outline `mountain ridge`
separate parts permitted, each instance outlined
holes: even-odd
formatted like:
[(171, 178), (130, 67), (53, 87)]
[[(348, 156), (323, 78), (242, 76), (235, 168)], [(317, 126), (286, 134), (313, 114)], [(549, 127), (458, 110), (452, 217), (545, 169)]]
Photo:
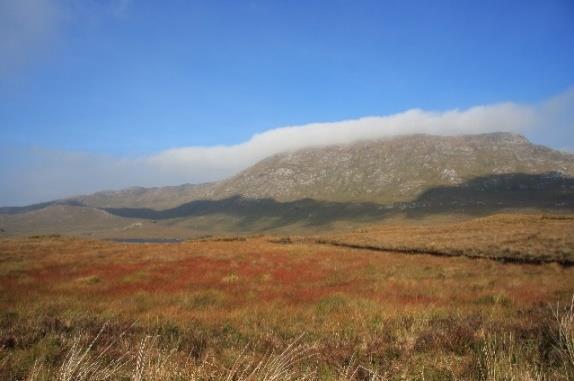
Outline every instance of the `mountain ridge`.
[(343, 221), (343, 226), (351, 226), (355, 223), (375, 222), (402, 214), (409, 219), (445, 213), (464, 215), (482, 215), (497, 211), (522, 210), (574, 211), (574, 156), (531, 143), (523, 136), (506, 133), (457, 136), (411, 135), (389, 139), (364, 141), (343, 145), (307, 148), (273, 155), (227, 179), (212, 183), (149, 188), (133, 187), (117, 191), (107, 191), (16, 208), (0, 208), (0, 228), (9, 231), (82, 231), (110, 231), (143, 235), (161, 231), (182, 236), (223, 232), (255, 232), (295, 228), (301, 230), (329, 228)]
[(532, 144), (524, 136), (508, 133), (492, 133), (488, 134), (456, 136), (409, 135), (386, 139), (364, 141), (343, 145), (307, 148), (293, 152), (276, 154), (261, 161), (231, 178), (215, 184), (209, 196), (215, 198), (223, 198), (238, 194), (250, 198), (273, 198), (279, 201), (291, 201), (306, 197), (331, 201), (371, 201), (385, 203), (410, 200), (429, 187), (460, 184), (478, 176), (514, 173), (537, 174), (554, 171), (574, 177), (574, 155), (565, 154), (546, 147)]
[[(456, 185), (480, 176), (515, 173), (536, 174), (555, 172), (574, 177), (574, 155), (531, 143), (522, 135), (503, 132), (476, 135), (444, 136), (421, 134), (406, 135), (383, 139), (364, 140), (343, 145), (316, 146), (271, 155), (231, 177), (216, 182), (159, 187), (132, 187), (119, 190), (108, 190), (20, 207), (0, 207), (0, 213), (20, 210), (24, 211), (54, 204), (78, 205), (102, 208), (127, 207), (144, 207), (158, 209), (168, 209), (195, 200), (224, 199), (237, 195), (247, 198), (271, 198), (281, 202), (307, 198), (329, 201), (367, 202), (371, 201), (383, 203), (409, 201), (429, 187)], [(344, 178), (343, 184), (333, 184), (340, 177)], [(465, 158), (465, 163), (452, 161)], [(325, 177), (330, 177), (330, 181), (321, 181)]]

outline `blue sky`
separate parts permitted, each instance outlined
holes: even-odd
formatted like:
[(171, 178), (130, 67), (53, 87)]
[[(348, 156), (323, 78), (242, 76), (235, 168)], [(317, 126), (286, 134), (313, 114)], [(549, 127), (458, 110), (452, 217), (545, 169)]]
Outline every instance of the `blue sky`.
[[(571, 0), (519, 1), (332, 1), (36, 0), (0, 0), (0, 174), (14, 185), (0, 187), (0, 204), (33, 202), (72, 194), (133, 185), (158, 185), (212, 180), (232, 174), (261, 156), (253, 157), (229, 168), (220, 163), (203, 169), (197, 160), (187, 163), (162, 161), (161, 170), (131, 177), (104, 167), (138, 166), (132, 162), (176, 153), (179, 160), (188, 153), (185, 148), (241, 145), (264, 133), (281, 127), (350, 120), (371, 116), (390, 116), (414, 109), (440, 112), (507, 103), (539, 110), (557, 97), (563, 105), (559, 115), (530, 128), (501, 124), (498, 128), (524, 132), (531, 140), (564, 150), (574, 148), (574, 130), (568, 105), (573, 105), (574, 65), (574, 4)], [(83, 168), (95, 171), (89, 179), (78, 177)], [(22, 193), (23, 187), (43, 188), (40, 192)], [(42, 181), (33, 178), (48, 173)]]

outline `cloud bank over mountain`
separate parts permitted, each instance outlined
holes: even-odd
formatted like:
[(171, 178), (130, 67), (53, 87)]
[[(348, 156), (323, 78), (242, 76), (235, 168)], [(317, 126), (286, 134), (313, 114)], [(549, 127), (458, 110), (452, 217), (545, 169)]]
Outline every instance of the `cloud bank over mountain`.
[(399, 135), (412, 134), (455, 135), (484, 133), (502, 131), (524, 134), (536, 143), (546, 143), (545, 136), (556, 134), (563, 136), (564, 146), (555, 148), (561, 149), (574, 145), (574, 88), (538, 104), (519, 104), (510, 102), (490, 105), (481, 105), (462, 110), (432, 111), (413, 109), (387, 116), (371, 116), (358, 119), (283, 127), (269, 130), (255, 135), (247, 141), (234, 145), (180, 147), (137, 158), (122, 158), (78, 152), (65, 152), (38, 148), (23, 150), (3, 150), (0, 154), (0, 176), (4, 185), (0, 189), (0, 205), (15, 205), (43, 201), (78, 194), (108, 189), (117, 189), (136, 185), (143, 186), (157, 186), (214, 181), (230, 176), (264, 158), (273, 154), (307, 147), (349, 143), (367, 139), (387, 138)]

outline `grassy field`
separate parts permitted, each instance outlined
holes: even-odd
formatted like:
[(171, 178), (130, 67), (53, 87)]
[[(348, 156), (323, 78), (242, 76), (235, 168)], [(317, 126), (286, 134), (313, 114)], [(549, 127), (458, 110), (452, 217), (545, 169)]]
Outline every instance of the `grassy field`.
[(342, 234), (331, 234), (316, 238), (315, 241), (327, 244), (375, 250), (392, 251), (408, 254), (426, 253), (441, 256), (464, 256), (472, 258), (488, 258), (510, 262), (535, 263), (548, 263), (555, 262), (570, 266), (574, 265), (574, 215), (500, 214), (456, 223), (439, 223), (420, 225), (375, 225)]
[[(436, 226), (373, 226), (353, 233), (325, 235), (316, 239), (387, 248), (383, 250), (362, 250), (316, 243), (314, 238), (261, 237), (194, 240), (178, 244), (129, 244), (48, 236), (0, 240), (0, 379), (13, 380), (122, 380), (297, 380), (574, 380), (574, 312), (570, 309), (574, 287), (574, 267), (550, 263), (504, 263), (487, 258), (503, 256), (557, 260), (574, 257), (573, 219), (536, 216), (497, 216), (461, 223)], [(450, 257), (423, 254), (429, 248), (473, 257)], [(408, 250), (392, 251), (396, 248), (418, 248), (417, 255), (407, 255)]]

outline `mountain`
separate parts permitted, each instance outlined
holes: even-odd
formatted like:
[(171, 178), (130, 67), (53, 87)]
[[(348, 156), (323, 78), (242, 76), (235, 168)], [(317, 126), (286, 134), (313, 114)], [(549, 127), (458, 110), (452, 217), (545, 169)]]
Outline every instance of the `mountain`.
[(574, 176), (574, 155), (570, 155), (532, 144), (523, 136), (506, 133), (495, 133), (479, 135), (448, 137), (421, 135), (405, 136), (392, 139), (361, 142), (344, 146), (336, 146), (306, 149), (294, 152), (275, 155), (258, 163), (230, 179), (216, 184), (206, 193), (209, 197), (219, 199), (237, 195), (249, 198), (270, 198), (280, 201), (291, 201), (305, 198), (343, 202), (368, 202), (389, 203), (410, 201), (428, 189), (440, 186), (457, 186), (480, 176), (514, 174), (540, 174), (552, 172), (566, 176)]
[[(281, 153), (265, 159), (231, 178), (215, 183), (152, 188), (135, 187), (120, 191), (103, 192), (19, 208), (0, 208), (1, 223), (11, 232), (24, 217), (30, 226), (65, 226), (57, 220), (77, 221), (75, 229), (83, 227), (89, 232), (111, 225), (118, 231), (118, 226), (145, 226), (146, 235), (161, 230), (163, 234), (177, 228), (178, 235), (287, 229), (310, 230), (375, 221), (401, 214), (411, 218), (440, 213), (484, 214), (503, 209), (526, 209), (574, 211), (574, 156), (531, 143), (523, 136), (507, 133), (492, 133), (479, 135), (457, 136), (410, 135), (387, 139), (364, 141), (346, 145), (309, 148), (297, 151)], [(75, 208), (84, 208), (82, 218), (62, 217), (76, 215)], [(112, 222), (95, 211), (119, 219)], [(88, 216), (85, 210), (93, 210), (94, 214)], [(59, 205), (58, 214), (52, 209)]]
[(461, 185), (468, 181), (483, 176), (513, 174), (535, 174), (554, 173), (568, 177), (574, 176), (574, 155), (563, 153), (543, 146), (531, 144), (524, 136), (508, 133), (493, 133), (480, 135), (452, 136), (411, 135), (387, 139), (366, 141), (345, 145), (309, 148), (293, 152), (281, 153), (265, 159), (231, 178), (215, 183), (152, 188), (134, 187), (119, 191), (99, 192), (92, 195), (70, 198), (64, 201), (101, 208), (138, 207), (157, 209), (173, 208), (190, 201), (205, 199), (224, 199), (238, 195), (254, 199), (269, 198), (279, 201), (292, 201), (307, 198), (318, 200), (345, 202), (374, 202), (381, 203), (408, 202), (432, 187)]
[(95, 193), (91, 195), (73, 197), (61, 201), (69, 203), (78, 203), (85, 206), (100, 208), (129, 207), (133, 208), (142, 207), (151, 207), (157, 209), (165, 209), (175, 207), (191, 200), (204, 198), (214, 183), (206, 183), (204, 184), (185, 184), (177, 186), (155, 187), (151, 188), (137, 187), (133, 187), (118, 191), (104, 191)]

